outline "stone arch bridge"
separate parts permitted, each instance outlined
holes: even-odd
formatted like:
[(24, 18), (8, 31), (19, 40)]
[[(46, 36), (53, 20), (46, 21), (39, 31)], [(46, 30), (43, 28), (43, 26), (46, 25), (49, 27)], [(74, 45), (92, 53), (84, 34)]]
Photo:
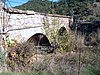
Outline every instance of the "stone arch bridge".
[[(54, 30), (58, 30), (62, 27), (65, 27), (68, 32), (69, 30), (69, 25), (72, 20), (73, 19), (69, 16), (49, 14), (39, 13), (32, 11), (24, 11), (16, 9), (3, 8), (3, 10), (1, 10), (0, 15), (1, 17), (0, 22), (1, 20), (0, 24), (1, 22), (0, 27), (1, 33), (4, 35), (9, 36), (10, 40), (13, 39), (17, 41), (18, 42), (32, 41), (31, 39), (32, 37), (34, 41), (38, 41), (39, 43), (38, 39), (39, 41), (40, 36), (43, 37), (44, 37), (43, 39), (45, 42), (44, 43), (45, 44), (41, 44), (41, 42), (44, 42), (42, 41), (40, 41), (40, 46), (41, 45), (49, 45), (51, 44), (47, 44), (45, 43), (47, 41), (49, 41), (49, 37), (47, 36), (48, 32), (52, 34), (54, 32), (56, 31)], [(52, 29), (52, 30), (47, 29), (45, 28), (49, 28), (48, 27)], [(44, 38), (47, 39), (45, 40), (44, 39)]]

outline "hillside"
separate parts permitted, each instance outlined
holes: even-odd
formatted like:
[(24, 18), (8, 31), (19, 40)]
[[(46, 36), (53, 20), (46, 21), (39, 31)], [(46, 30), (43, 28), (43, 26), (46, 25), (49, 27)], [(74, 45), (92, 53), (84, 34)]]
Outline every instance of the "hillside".
[(90, 5), (89, 1), (88, 3), (85, 2), (87, 1), (83, 1), (81, 2), (77, 0), (75, 1), (76, 0), (66, 1), (65, 3), (65, 0), (61, 0), (58, 2), (53, 2), (46, 0), (29, 0), (28, 2), (22, 5), (15, 7), (16, 8), (24, 10), (32, 10), (38, 12), (45, 13), (43, 12), (47, 13), (62, 14), (66, 14), (64, 15), (69, 14), (75, 13), (76, 15), (76, 11), (78, 13), (84, 10), (89, 2)]
[(68, 13), (72, 14), (72, 13), (76, 14), (76, 11), (78, 13), (86, 9), (87, 8), (88, 9), (87, 5), (88, 6), (90, 6), (91, 3), (89, 2), (76, 0), (66, 1), (65, 3), (65, 0), (61, 0), (58, 2), (51, 2), (47, 0), (42, 1), (44, 0), (29, 0), (28, 2), (22, 5), (15, 7), (16, 8), (24, 10), (31, 10), (39, 12), (43, 12), (41, 13), (45, 12), (50, 13), (60, 14), (64, 14), (67, 13), (68, 15)]
[(32, 10), (38, 12), (43, 12), (44, 13), (48, 11), (48, 4), (50, 4), (50, 2), (45, 0), (46, 1), (38, 0), (30, 0), (30, 1), (22, 5), (15, 7), (16, 8), (24, 10)]
[[(31, 10), (37, 12), (44, 13), (53, 14), (68, 15), (68, 16), (71, 15), (78, 15), (82, 18), (84, 19), (85, 16), (85, 20), (88, 15), (89, 17), (89, 19), (94, 19), (98, 16), (100, 19), (100, 14), (98, 14), (100, 11), (98, 9), (99, 7), (98, 6), (96, 7), (93, 6), (94, 4), (92, 0), (85, 0), (87, 1), (83, 0), (85, 1), (77, 0), (71, 0), (69, 1), (61, 0), (58, 2), (53, 2), (46, 0), (29, 0), (28, 2), (22, 5), (15, 7), (16, 8), (24, 10)], [(100, 3), (98, 2), (97, 2), (98, 4)], [(93, 11), (97, 10), (96, 11), (96, 12)], [(94, 15), (95, 13), (95, 17)]]

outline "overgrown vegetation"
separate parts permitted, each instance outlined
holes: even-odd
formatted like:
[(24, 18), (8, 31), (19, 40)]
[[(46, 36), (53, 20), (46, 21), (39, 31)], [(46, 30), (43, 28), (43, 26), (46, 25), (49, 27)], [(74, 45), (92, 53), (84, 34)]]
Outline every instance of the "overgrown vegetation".
[(0, 75), (51, 75), (46, 72), (37, 71), (33, 71), (29, 73), (27, 72), (20, 73), (12, 72), (6, 72), (4, 73), (5, 72), (0, 73)]
[[(16, 66), (8, 66), (9, 68), (13, 68), (13, 72), (3, 73), (0, 74), (1, 75), (5, 74), (6, 75), (70, 75), (74, 74), (77, 75), (79, 66), (78, 61), (79, 63), (79, 56), (78, 51), (80, 50), (81, 53), (80, 58), (81, 58), (80, 61), (81, 62), (80, 67), (80, 75), (99, 75), (100, 73), (100, 67), (99, 69), (100, 63), (100, 57), (99, 59), (100, 52), (100, 48), (77, 48), (77, 50), (72, 53), (73, 52), (66, 52), (68, 53), (64, 52), (63, 54), (61, 53), (51, 54), (42, 55), (40, 54), (35, 54), (29, 57), (28, 55), (27, 58), (29, 58), (25, 61), (22, 59), (19, 58), (22, 58), (27, 54), (25, 53), (24, 52), (23, 56), (14, 56), (16, 59), (16, 57), (18, 58), (20, 59), (19, 63), (18, 62), (17, 64), (18, 60), (14, 61), (15, 60), (9, 60), (16, 64)], [(29, 53), (31, 51), (28, 46), (28, 43), (26, 46), (24, 43), (24, 47), (23, 44), (22, 45), (16, 47), (19, 47), (15, 50), (17, 50), (15, 53), (23, 46), (22, 51), (26, 52), (25, 51), (25, 49), (29, 48), (28, 49), (27, 53)], [(30, 60), (31, 64), (27, 63), (30, 58)], [(8, 55), (8, 58), (12, 58), (14, 57), (9, 57)], [(18, 73), (14, 73), (14, 71), (16, 72)], [(10, 64), (8, 63), (7, 63), (8, 65)]]
[(44, 26), (44, 27), (46, 34), (48, 37), (53, 47), (58, 48), (59, 51), (62, 52), (72, 51), (74, 48), (73, 43), (74, 45), (73, 38), (74, 40), (74, 35), (70, 32), (67, 30), (66, 29), (64, 26), (60, 27), (60, 26), (62, 23), (59, 19), (55, 18), (51, 20), (53, 21), (52, 22), (50, 25), (49, 22), (47, 19), (43, 22), (45, 23)]
[[(84, 47), (81, 44), (81, 37), (71, 33), (67, 31), (65, 27), (59, 27), (61, 23), (60, 24), (59, 20), (54, 18), (52, 21), (52, 26), (51, 28), (49, 24), (47, 19), (45, 22), (45, 24), (44, 28), (49, 39), (52, 44), (53, 47), (55, 47), (55, 53), (47, 54), (37, 54), (33, 43), (29, 43), (25, 42), (20, 44), (16, 42), (17, 43), (13, 43), (13, 44), (8, 41), (7, 43), (9, 47), (8, 48), (9, 52), (6, 61), (7, 67), (9, 72), (3, 73), (5, 72), (1, 72), (0, 75), (74, 75), (72, 74), (77, 75), (79, 71), (80, 75), (100, 75), (100, 57), (99, 59), (100, 53), (100, 48), (98, 44), (98, 46)], [(60, 2), (54, 2), (53, 8), (52, 6), (52, 2), (48, 2), (47, 0), (42, 1), (40, 0), (29, 0), (29, 2), (21, 6), (15, 8), (23, 9), (26, 10), (26, 9), (30, 10), (34, 10), (38, 12), (51, 13), (55, 14), (74, 15), (79, 15), (81, 20), (82, 19), (92, 20), (96, 19), (93, 15), (92, 10), (90, 9), (92, 4), (92, 0), (83, 0), (85, 1), (77, 0), (71, 0), (67, 2), (64, 1), (66, 0), (60, 0)], [(3, 54), (0, 50), (0, 68), (4, 62), (5, 64), (5, 59)], [(99, 16), (100, 18), (100, 15), (98, 15)], [(87, 17), (88, 15), (88, 19)], [(31, 4), (32, 3), (34, 4)], [(60, 29), (61, 28), (63, 29)]]
[[(71, 74), (77, 75), (77, 73), (80, 72), (80, 73), (80, 75), (99, 75), (100, 73), (99, 74), (100, 68), (99, 70), (100, 63), (99, 65), (100, 59), (99, 61), (100, 49), (98, 45), (98, 49), (96, 46), (91, 48), (87, 47), (82, 47), (81, 42), (81, 34), (80, 36), (76, 35), (76, 39), (75, 40), (75, 35), (73, 35), (64, 28), (66, 27), (58, 27), (58, 29), (56, 29), (57, 25), (60, 24), (58, 19), (54, 18), (54, 20), (52, 20), (52, 25), (53, 27), (51, 28), (47, 20), (45, 22), (45, 27), (44, 25), (45, 30), (47, 33), (46, 35), (48, 36), (50, 41), (54, 43), (53, 46), (56, 47), (57, 47), (55, 53), (49, 54), (37, 54), (33, 43), (24, 43), (20, 44), (16, 43), (13, 47), (11, 45), (11, 48), (7, 58), (7, 61), (8, 69), (12, 71), (13, 72), (17, 72), (17, 75), (36, 75), (73, 75)], [(55, 28), (55, 30), (54, 32), (52, 28)], [(80, 59), (79, 61), (79, 57), (80, 55)], [(12, 74), (14, 73), (10, 73), (10, 75)], [(80, 69), (80, 71), (79, 71), (79, 67)], [(79, 63), (80, 61), (80, 65)], [(0, 74), (2, 75), (2, 73)], [(23, 73), (24, 72), (26, 73)]]
[(100, 51), (100, 47), (96, 48), (90, 48), (86, 50), (89, 50), (84, 53), (87, 55), (83, 55), (83, 53), (81, 57), (83, 59), (81, 60), (83, 63), (84, 64), (85, 62), (86, 66), (84, 70), (83, 68), (82, 74), (83, 73), (82, 75), (99, 75), (100, 73), (100, 67), (99, 69), (100, 63), (100, 57), (99, 59)]
[(11, 71), (15, 71), (19, 72), (22, 71), (20, 72), (30, 71), (31, 67), (32, 69), (32, 64), (30, 63), (30, 59), (28, 58), (31, 58), (33, 56), (34, 52), (34, 44), (28, 43), (24, 43), (22, 44), (18, 44), (14, 45), (11, 49), (10, 47), (10, 51), (7, 58), (7, 62), (8, 68), (10, 68)]

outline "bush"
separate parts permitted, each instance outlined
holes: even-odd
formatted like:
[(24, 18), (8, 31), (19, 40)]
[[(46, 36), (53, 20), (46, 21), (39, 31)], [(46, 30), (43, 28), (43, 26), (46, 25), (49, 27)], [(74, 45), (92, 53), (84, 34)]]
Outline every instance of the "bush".
[(73, 38), (71, 37), (73, 37), (71, 33), (65, 31), (62, 36), (58, 36), (58, 44), (61, 52), (65, 51), (69, 51), (73, 50), (73, 43), (72, 45), (73, 41), (72, 42)]
[(24, 43), (22, 44), (17, 44), (13, 47), (11, 48), (7, 58), (7, 62), (8, 68), (12, 71), (19, 71), (17, 72), (22, 71), (26, 71), (26, 72), (31, 70), (32, 66), (32, 64), (30, 62), (29, 57), (30, 59), (33, 55), (34, 51), (34, 45), (30, 43)]

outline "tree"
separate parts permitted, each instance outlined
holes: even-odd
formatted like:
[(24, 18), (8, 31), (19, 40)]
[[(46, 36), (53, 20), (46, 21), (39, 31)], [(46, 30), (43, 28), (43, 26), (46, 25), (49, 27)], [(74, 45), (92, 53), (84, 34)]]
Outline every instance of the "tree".
[(93, 4), (94, 0), (59, 0), (59, 2), (54, 2), (46, 0), (29, 0), (28, 2), (20, 6), (14, 7), (16, 8), (26, 10), (31, 10), (42, 13), (57, 14), (71, 16), (77, 15), (81, 17), (79, 18), (82, 18), (87, 17), (92, 15), (93, 17), (94, 12), (92, 11), (97, 8), (95, 8), (93, 9)]

